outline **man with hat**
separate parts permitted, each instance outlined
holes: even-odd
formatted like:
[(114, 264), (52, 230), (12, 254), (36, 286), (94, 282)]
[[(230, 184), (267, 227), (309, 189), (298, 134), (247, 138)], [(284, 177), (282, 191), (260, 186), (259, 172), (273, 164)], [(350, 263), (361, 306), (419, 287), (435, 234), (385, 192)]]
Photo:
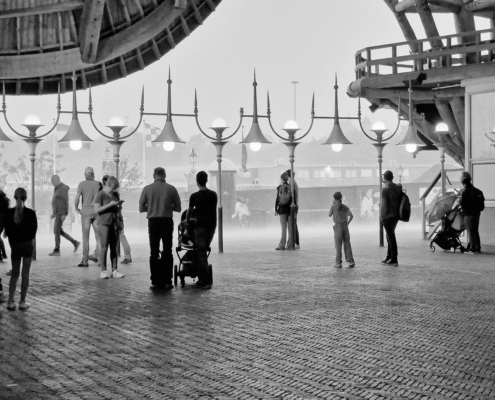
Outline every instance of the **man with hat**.
[[(94, 199), (96, 195), (102, 188), (102, 184), (94, 179), (94, 171), (92, 167), (87, 167), (84, 172), (85, 180), (79, 183), (75, 198), (75, 210), (81, 215), (81, 219), (83, 242), (83, 257), (81, 263), (78, 264), (79, 267), (88, 267), (88, 259), (94, 262), (98, 262), (99, 242), (99, 238), (97, 226), (97, 215), (94, 208)], [(96, 246), (94, 254), (90, 256), (89, 253), (89, 239), (91, 226), (93, 229), (96, 240)], [(79, 203), (81, 197), (82, 199), (82, 206), (79, 210)]]
[(394, 176), (391, 170), (387, 170), (383, 175), (383, 180), (385, 185), (382, 189), (382, 198), (380, 206), (380, 219), (385, 230), (388, 244), (387, 257), (381, 264), (384, 265), (398, 266), (398, 248), (395, 234), (395, 230), (399, 221), (400, 211), (400, 206), (402, 195), (402, 185), (396, 185), (393, 181)]

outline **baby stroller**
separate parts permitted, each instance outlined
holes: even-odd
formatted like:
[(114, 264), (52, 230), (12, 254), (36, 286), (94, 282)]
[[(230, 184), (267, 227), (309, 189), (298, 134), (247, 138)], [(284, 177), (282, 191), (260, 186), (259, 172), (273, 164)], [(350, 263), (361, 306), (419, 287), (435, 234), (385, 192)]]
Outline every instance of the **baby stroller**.
[[(191, 219), (188, 223), (186, 219), (187, 210), (181, 216), (181, 222), (178, 226), (178, 247), (176, 247), (176, 252), (180, 262), (178, 266), (174, 264), (174, 285), (177, 286), (178, 278), (180, 279), (181, 287), (185, 287), (185, 277), (189, 277), (195, 279), (198, 277), (198, 263), (199, 265), (198, 252), (195, 244), (194, 229), (195, 220)], [(208, 272), (210, 283), (213, 284), (213, 278), (212, 265), (208, 263)], [(183, 257), (179, 256), (181, 251), (186, 251)], [(208, 248), (207, 253), (208, 258), (212, 248)]]
[(441, 229), (430, 242), (430, 249), (433, 253), (435, 249), (434, 243), (446, 251), (450, 250), (453, 254), (458, 247), (462, 254), (466, 250), (459, 238), (460, 234), (465, 230), (462, 211), (459, 206), (458, 206), (447, 212), (441, 219), (442, 223)]

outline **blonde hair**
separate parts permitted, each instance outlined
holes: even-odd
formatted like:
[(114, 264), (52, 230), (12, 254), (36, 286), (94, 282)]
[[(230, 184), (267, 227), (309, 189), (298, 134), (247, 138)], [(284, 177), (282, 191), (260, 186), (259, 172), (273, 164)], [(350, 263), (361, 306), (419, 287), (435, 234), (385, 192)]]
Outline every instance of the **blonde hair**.
[(20, 187), (15, 190), (14, 197), (16, 201), (14, 217), (14, 222), (18, 225), (22, 223), (23, 217), (24, 202), (26, 201), (27, 197), (27, 193), (25, 189), (21, 187)]

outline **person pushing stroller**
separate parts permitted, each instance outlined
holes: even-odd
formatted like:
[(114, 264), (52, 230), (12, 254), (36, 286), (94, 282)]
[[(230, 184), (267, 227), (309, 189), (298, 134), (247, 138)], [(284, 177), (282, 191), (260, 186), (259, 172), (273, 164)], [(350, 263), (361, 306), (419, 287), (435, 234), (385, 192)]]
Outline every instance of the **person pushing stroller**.
[(216, 193), (206, 187), (208, 179), (208, 173), (201, 171), (196, 174), (196, 180), (199, 191), (190, 195), (189, 206), (186, 218), (187, 223), (190, 224), (193, 217), (196, 221), (194, 227), (194, 240), (198, 254), (198, 279), (197, 286), (206, 289), (211, 289), (211, 284), (208, 272), (208, 263), (207, 252), (215, 233), (217, 221), (217, 217), (216, 210), (218, 198)]

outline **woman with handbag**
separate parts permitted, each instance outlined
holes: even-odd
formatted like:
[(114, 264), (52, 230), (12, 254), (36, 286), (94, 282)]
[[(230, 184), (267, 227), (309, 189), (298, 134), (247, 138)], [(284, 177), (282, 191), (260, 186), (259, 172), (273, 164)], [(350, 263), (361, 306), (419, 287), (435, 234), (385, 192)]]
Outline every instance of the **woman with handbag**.
[(120, 228), (119, 224), (121, 223), (119, 216), (123, 201), (118, 199), (116, 192), (119, 186), (119, 182), (114, 176), (108, 178), (105, 186), (95, 197), (94, 202), (95, 212), (98, 216), (98, 230), (100, 237), (100, 252), (99, 259), (101, 267), (100, 279), (106, 279), (109, 277), (107, 271), (107, 252), (110, 247), (110, 258), (112, 266), (112, 270), (111, 277), (116, 278), (122, 278), (125, 276), (117, 271), (117, 260), (118, 262), (117, 250)]

